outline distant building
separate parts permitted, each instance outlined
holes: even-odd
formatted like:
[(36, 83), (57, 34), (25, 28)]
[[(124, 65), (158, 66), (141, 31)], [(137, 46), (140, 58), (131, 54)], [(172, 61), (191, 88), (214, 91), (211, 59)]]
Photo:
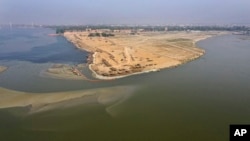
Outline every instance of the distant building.
[(121, 31), (119, 30), (113, 30), (113, 32), (118, 33)]
[(86, 29), (87, 32), (91, 32), (93, 30), (90, 28), (86, 28)]
[(144, 32), (144, 29), (139, 29), (136, 31), (140, 32)]
[(129, 34), (133, 31), (131, 29), (124, 29), (119, 31), (122, 33), (127, 33)]
[(101, 32), (99, 33), (104, 32), (111, 32), (111, 30), (109, 29), (97, 29), (97, 32)]

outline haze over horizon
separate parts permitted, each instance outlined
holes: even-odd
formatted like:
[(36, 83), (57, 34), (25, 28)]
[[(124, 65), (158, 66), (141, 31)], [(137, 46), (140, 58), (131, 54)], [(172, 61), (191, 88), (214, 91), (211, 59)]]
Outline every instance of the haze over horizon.
[(205, 0), (201, 1), (197, 0), (167, 0), (169, 1), (161, 0), (102, 0), (73, 0), (69, 1), (57, 0), (50, 1), (46, 0), (4, 0), (0, 0), (0, 24), (5, 24), (11, 22), (15, 24), (28, 24), (32, 23), (39, 24), (192, 24), (196, 23), (209, 24), (232, 24), (236, 23), (245, 24), (250, 24), (250, 0)]

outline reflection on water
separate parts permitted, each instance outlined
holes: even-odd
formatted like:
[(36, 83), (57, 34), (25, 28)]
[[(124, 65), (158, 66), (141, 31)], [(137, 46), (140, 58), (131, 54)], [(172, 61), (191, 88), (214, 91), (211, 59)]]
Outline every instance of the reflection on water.
[[(198, 45), (206, 50), (206, 54), (199, 59), (175, 68), (163, 70), (159, 72), (144, 74), (107, 82), (94, 83), (83, 81), (59, 81), (47, 79), (34, 81), (32, 82), (44, 85), (49, 89), (53, 86), (58, 90), (67, 88), (67, 90), (74, 89), (86, 89), (102, 87), (107, 87), (119, 85), (137, 85), (137, 90), (130, 96), (124, 98), (121, 103), (115, 103), (107, 107), (104, 102), (108, 103), (110, 99), (99, 99), (100, 103), (96, 102), (44, 112), (25, 117), (14, 116), (26, 109), (18, 108), (4, 109), (0, 110), (0, 136), (8, 140), (51, 140), (55, 141), (84, 140), (93, 141), (100, 140), (119, 141), (137, 140), (162, 141), (171, 140), (180, 141), (184, 140), (201, 141), (225, 141), (229, 140), (228, 135), (229, 124), (250, 124), (250, 97), (249, 93), (250, 89), (250, 40), (245, 40), (239, 39), (243, 36), (227, 35), (223, 36), (215, 37), (199, 42)], [(1, 85), (7, 84), (1, 81), (3, 77), (7, 80), (6, 72), (0, 76)], [(120, 99), (119, 95), (113, 95), (107, 92), (111, 97)], [(37, 87), (33, 84), (32, 87)], [(50, 89), (55, 91), (55, 88)]]

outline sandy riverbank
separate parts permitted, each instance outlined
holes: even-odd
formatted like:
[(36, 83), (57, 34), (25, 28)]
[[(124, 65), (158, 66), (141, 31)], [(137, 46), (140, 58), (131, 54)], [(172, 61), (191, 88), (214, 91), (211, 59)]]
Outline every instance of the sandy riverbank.
[(206, 52), (202, 49), (197, 47), (195, 43), (206, 38), (223, 33), (217, 32), (175, 32), (161, 33), (159, 32), (141, 33), (138, 35), (133, 35), (122, 33), (116, 33), (114, 37), (89, 37), (89, 32), (67, 32), (63, 35), (77, 47), (84, 50), (94, 53), (92, 61), (89, 67), (92, 71), (95, 77), (101, 79), (113, 79), (120, 78), (131, 75), (138, 74), (146, 72), (155, 71), (166, 68), (177, 66), (200, 57)]
[(128, 98), (134, 92), (135, 88), (136, 87), (130, 86), (118, 86), (120, 87), (115, 87), (103, 88), (87, 90), (75, 91), (65, 92), (43, 93), (42, 94), (34, 93), (19, 92), (11, 90), (8, 90), (0, 87), (0, 109), (7, 108), (20, 107), (24, 107), (28, 108), (28, 112), (25, 114), (32, 114), (40, 112), (44, 112), (50, 110), (61, 108), (65, 108), (84, 104), (94, 103), (101, 104), (107, 107), (106, 108), (106, 109), (109, 114), (114, 115), (114, 114), (111, 110), (110, 112), (110, 107)]
[(8, 68), (4, 66), (0, 66), (0, 73), (1, 73), (7, 70)]

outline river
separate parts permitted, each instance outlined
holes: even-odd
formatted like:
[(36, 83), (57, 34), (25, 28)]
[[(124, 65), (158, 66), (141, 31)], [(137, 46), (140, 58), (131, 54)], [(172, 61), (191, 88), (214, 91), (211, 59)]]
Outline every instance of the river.
[(39, 73), (55, 63), (60, 63), (75, 64), (86, 61), (85, 58), (86, 52), (80, 51), (62, 37), (50, 37), (46, 35), (54, 31), (50, 29), (17, 29), (7, 33), (1, 29), (0, 32), (0, 65), (9, 66), (8, 70), (0, 75), (0, 87), (21, 91), (34, 92), (38, 93), (90, 89), (114, 86), (133, 85), (139, 88), (131, 96), (118, 105), (111, 108), (117, 114), (111, 117), (106, 111), (104, 106), (97, 103), (93, 103), (26, 116), (18, 116), (19, 112), (26, 109), (20, 108), (0, 109), (0, 137), (6, 140), (45, 141), (59, 141), (80, 140), (95, 141), (99, 140), (116, 141), (131, 141), (135, 140), (148, 141), (163, 141), (170, 140), (181, 141), (185, 140), (200, 141), (229, 141), (229, 124), (250, 124), (250, 37), (239, 35), (226, 35), (214, 37), (198, 42), (198, 46), (206, 50), (206, 54), (198, 59), (175, 68), (167, 69), (156, 72), (143, 74), (124, 78), (112, 81), (95, 83), (81, 80), (76, 81), (72, 80), (60, 80), (41, 77)]

